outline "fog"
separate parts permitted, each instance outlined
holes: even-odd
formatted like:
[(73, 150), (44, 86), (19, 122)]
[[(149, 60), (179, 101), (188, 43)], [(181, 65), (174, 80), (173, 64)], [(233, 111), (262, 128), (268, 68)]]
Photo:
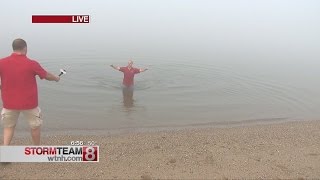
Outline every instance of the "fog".
[[(60, 56), (105, 55), (121, 55), (137, 57), (142, 56), (149, 57), (179, 58), (183, 61), (185, 57), (197, 59), (210, 58), (218, 59), (225, 57), (233, 62), (248, 59), (259, 62), (262, 58), (279, 59), (288, 62), (305, 60), (314, 61), (319, 60), (320, 36), (320, 2), (315, 0), (267, 0), (263, 1), (249, 0), (226, 0), (222, 1), (184, 0), (156, 1), (140, 0), (136, 1), (126, 0), (109, 0), (105, 1), (97, 0), (32, 0), (16, 1), (2, 0), (0, 8), (1, 21), (0, 46), (0, 55), (5, 56), (11, 52), (11, 43), (14, 38), (21, 37), (28, 41), (29, 49), (29, 56), (35, 57)], [(90, 14), (90, 24), (31, 24), (31, 16), (38, 14)]]

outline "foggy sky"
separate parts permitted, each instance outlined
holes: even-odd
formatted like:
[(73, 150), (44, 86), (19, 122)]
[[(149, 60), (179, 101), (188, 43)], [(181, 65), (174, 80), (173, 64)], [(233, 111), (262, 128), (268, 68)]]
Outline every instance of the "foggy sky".
[[(201, 0), (90, 0), (24, 0), (18, 1), (2, 0), (0, 7), (1, 22), (0, 39), (0, 57), (7, 56), (11, 51), (11, 43), (14, 38), (21, 37), (28, 41), (29, 55), (43, 57), (50, 54), (77, 55), (107, 54), (109, 53), (152, 56), (206, 57), (232, 54), (235, 57), (248, 54), (271, 55), (278, 55), (284, 58), (305, 57), (309, 59), (316, 59), (320, 57), (318, 52), (320, 47), (320, 1), (314, 0), (212, 0), (205, 1)], [(38, 14), (89, 14), (91, 19), (90, 24), (31, 24), (31, 16)]]

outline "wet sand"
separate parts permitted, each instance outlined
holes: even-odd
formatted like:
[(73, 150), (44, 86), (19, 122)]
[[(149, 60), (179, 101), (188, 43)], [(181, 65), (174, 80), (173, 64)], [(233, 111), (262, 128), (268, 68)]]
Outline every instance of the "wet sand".
[[(307, 122), (291, 122), (276, 124), (244, 126), (240, 127), (220, 128), (213, 127), (170, 131), (134, 133), (100, 136), (46, 136), (44, 131), (42, 141), (43, 145), (66, 145), (72, 140), (95, 141), (100, 147), (100, 163), (13, 163), (5, 165), (0, 165), (0, 179), (218, 179), (229, 179), (238, 178), (255, 179), (259, 178), (268, 179), (307, 179), (320, 179), (320, 121), (309, 121)], [(14, 137), (13, 145), (28, 145), (30, 141), (29, 137), (23, 138)]]

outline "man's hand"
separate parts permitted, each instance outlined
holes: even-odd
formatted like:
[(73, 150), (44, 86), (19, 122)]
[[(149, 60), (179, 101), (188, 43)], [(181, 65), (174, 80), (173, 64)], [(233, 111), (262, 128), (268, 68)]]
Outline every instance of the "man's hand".
[(57, 76), (49, 72), (47, 72), (47, 74), (45, 78), (46, 80), (50, 81), (54, 81), (58, 82), (60, 80), (60, 76)]
[(58, 82), (60, 81), (60, 76), (56, 76), (56, 77), (55, 81)]
[(117, 67), (113, 65), (109, 65), (116, 70), (120, 70), (120, 67)]
[(144, 72), (149, 69), (147, 68), (143, 69), (140, 69), (140, 72)]

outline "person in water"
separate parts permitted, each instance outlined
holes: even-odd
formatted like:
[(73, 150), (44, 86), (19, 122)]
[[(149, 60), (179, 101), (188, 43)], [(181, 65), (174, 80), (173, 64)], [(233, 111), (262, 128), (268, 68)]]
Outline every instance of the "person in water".
[(143, 69), (135, 68), (131, 65), (133, 65), (133, 61), (131, 60), (129, 60), (128, 65), (125, 67), (117, 67), (113, 65), (111, 65), (111, 67), (124, 73), (123, 84), (122, 90), (123, 96), (123, 101), (124, 105), (126, 108), (130, 108), (134, 106), (133, 94), (134, 78), (135, 74), (146, 71), (147, 69), (148, 68)]
[(140, 72), (144, 72), (149, 69), (145, 68), (146, 69), (141, 69), (133, 67), (133, 61), (129, 59), (128, 64), (126, 67), (120, 67), (112, 65), (110, 66), (116, 70), (122, 71), (124, 75), (123, 82), (123, 86), (126, 88), (133, 88), (134, 82), (134, 78), (135, 74), (142, 73)]

